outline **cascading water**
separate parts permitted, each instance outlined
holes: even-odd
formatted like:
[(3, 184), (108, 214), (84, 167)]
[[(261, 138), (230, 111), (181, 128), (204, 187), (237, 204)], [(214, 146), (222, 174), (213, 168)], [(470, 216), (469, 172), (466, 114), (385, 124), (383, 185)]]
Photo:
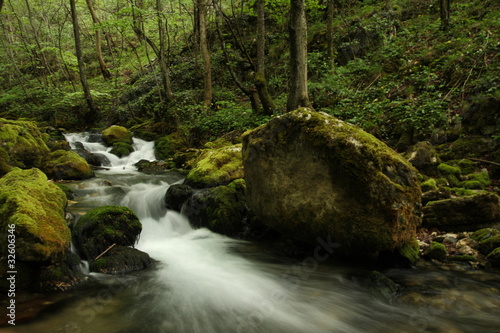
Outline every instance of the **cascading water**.
[[(163, 202), (165, 193), (170, 185), (183, 179), (175, 174), (157, 176), (144, 175), (134, 170), (133, 163), (141, 159), (154, 159), (153, 144), (134, 138), (135, 152), (129, 157), (120, 159), (110, 155), (105, 146), (86, 142), (87, 135), (80, 134), (67, 136), (69, 142), (81, 141), (89, 151), (106, 155), (111, 162), (107, 171), (99, 171), (96, 178), (75, 185), (75, 190), (79, 195), (78, 204), (70, 208), (77, 214), (96, 206), (116, 204), (130, 207), (140, 218), (143, 228), (137, 247), (158, 261), (152, 269), (123, 276), (96, 275), (99, 283), (91, 288), (82, 290), (80, 295), (47, 318), (15, 328), (12, 332), (48, 332), (187, 333), (236, 332), (241, 333), (308, 332), (449, 332), (497, 332), (499, 297), (489, 291), (500, 287), (499, 283), (485, 280), (479, 285), (468, 274), (417, 270), (392, 270), (392, 275), (403, 280), (409, 277), (421, 284), (430, 283), (428, 289), (440, 303), (418, 307), (399, 302), (382, 285), (376, 293), (362, 282), (368, 272), (356, 267), (329, 265), (323, 262), (331, 252), (327, 238), (320, 242), (316, 251), (303, 260), (295, 261), (270, 254), (258, 245), (222, 236), (205, 229), (193, 229), (186, 218), (179, 213), (165, 209)], [(457, 297), (457, 293), (481, 300), (487, 306), (464, 311), (464, 299)], [(443, 308), (435, 308), (443, 302)]]

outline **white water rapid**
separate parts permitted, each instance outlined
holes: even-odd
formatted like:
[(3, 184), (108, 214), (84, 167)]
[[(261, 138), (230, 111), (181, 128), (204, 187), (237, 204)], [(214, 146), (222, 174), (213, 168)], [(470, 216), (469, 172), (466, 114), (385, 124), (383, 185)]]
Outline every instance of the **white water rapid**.
[[(154, 160), (153, 143), (134, 139), (135, 152), (131, 156), (121, 159), (111, 155), (106, 147), (100, 144), (87, 142), (88, 134), (73, 134), (66, 137), (74, 146), (77, 141), (82, 142), (87, 150), (107, 156), (111, 163), (107, 170), (98, 171), (93, 179), (69, 184), (79, 196), (69, 209), (78, 216), (91, 208), (108, 204), (129, 206), (140, 218), (143, 228), (137, 248), (149, 254), (157, 262), (148, 270), (117, 276), (90, 273), (98, 282), (61, 294), (44, 296), (47, 302), (63, 304), (46, 311), (35, 321), (7, 329), (6, 332), (123, 333), (310, 333), (343, 332), (347, 333), (494, 332), (498, 332), (498, 311), (500, 282), (485, 275), (480, 277), (464, 272), (450, 272), (438, 269), (392, 270), (384, 272), (394, 280), (406, 285), (406, 291), (398, 284), (393, 291), (381, 280), (374, 289), (365, 283), (370, 270), (353, 265), (326, 263), (326, 259), (332, 251), (327, 238), (318, 243), (318, 248), (307, 257), (293, 260), (276, 255), (265, 246), (226, 237), (204, 229), (193, 229), (185, 216), (164, 207), (164, 196), (169, 186), (183, 180), (180, 175), (173, 173), (165, 175), (145, 175), (137, 172), (133, 164), (141, 159)], [(431, 294), (433, 303), (426, 303), (430, 299), (419, 296)]]

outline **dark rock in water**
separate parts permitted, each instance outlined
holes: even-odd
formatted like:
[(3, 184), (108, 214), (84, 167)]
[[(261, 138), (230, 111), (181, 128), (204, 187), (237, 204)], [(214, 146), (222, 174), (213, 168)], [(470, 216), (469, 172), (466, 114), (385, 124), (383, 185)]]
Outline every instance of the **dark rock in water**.
[(116, 206), (103, 206), (89, 211), (77, 221), (72, 231), (75, 246), (84, 260), (93, 260), (112, 245), (133, 246), (136, 242), (142, 229), (142, 225), (138, 218), (132, 210), (126, 207)]
[(246, 220), (247, 210), (245, 199), (242, 192), (230, 184), (227, 186), (220, 186), (213, 188), (196, 191), (188, 200), (182, 212), (189, 218), (192, 225), (199, 228), (204, 227), (216, 232), (230, 236), (244, 236), (247, 230)]
[(415, 228), (421, 224), (421, 192), (416, 169), (401, 156), (371, 135), (354, 126), (323, 113), (305, 109), (300, 109), (273, 119), (268, 123), (243, 134), (243, 156), (247, 188), (246, 195), (249, 208), (269, 227), (290, 238), (305, 241), (312, 245), (317, 245), (317, 239), (328, 235), (333, 243), (341, 244), (337, 250), (349, 254), (369, 255), (380, 251), (397, 249), (414, 242)]
[(159, 174), (164, 173), (170, 170), (171, 166), (169, 162), (163, 161), (157, 161), (141, 160), (134, 164), (137, 167), (138, 171), (148, 174)]
[[(100, 166), (105, 165), (109, 165), (109, 159), (107, 159), (104, 155), (100, 154), (94, 154), (85, 149), (81, 148), (75, 148), (77, 149), (72, 150), (78, 154), (78, 155), (86, 160), (88, 164), (99, 167)], [(103, 161), (107, 161), (107, 164), (103, 164)]]
[(39, 286), (37, 289), (46, 291), (55, 290), (65, 290), (70, 289), (79, 284), (87, 280), (87, 278), (80, 269), (80, 258), (75, 254), (69, 251), (67, 259), (64, 262), (42, 267), (40, 270), (40, 275), (38, 281)]
[(77, 149), (81, 149), (85, 150), (85, 148), (82, 142), (76, 141), (78, 142), (74, 142), (73, 144), (76, 150)]
[(487, 193), (470, 196), (453, 198), (429, 202), (423, 209), (424, 215), (423, 222), (423, 226), (429, 228), (437, 228), (444, 231), (474, 231), (486, 227), (500, 224), (500, 197), (492, 193)]
[(112, 148), (110, 152), (111, 153), (121, 158), (127, 156), (129, 156), (134, 150), (134, 149), (131, 144), (123, 142), (116, 142), (112, 144)]
[(94, 272), (113, 274), (122, 274), (140, 270), (147, 268), (151, 265), (153, 261), (148, 254), (133, 248), (122, 246), (115, 246), (104, 255), (98, 259), (90, 263), (89, 269)]
[(165, 198), (165, 204), (167, 209), (171, 209), (180, 212), (184, 203), (191, 197), (194, 191), (190, 186), (183, 184), (174, 184), (169, 187), (166, 193)]
[(104, 142), (103, 135), (100, 133), (90, 133), (89, 138), (88, 136), (87, 142), (92, 143), (100, 143), (104, 144)]

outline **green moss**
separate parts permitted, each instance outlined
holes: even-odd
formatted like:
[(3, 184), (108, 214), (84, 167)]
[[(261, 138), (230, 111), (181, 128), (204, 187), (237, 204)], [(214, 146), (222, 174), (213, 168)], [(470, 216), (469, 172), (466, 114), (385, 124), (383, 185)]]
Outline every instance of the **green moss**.
[(415, 237), (412, 241), (406, 244), (401, 248), (399, 249), (399, 253), (404, 257), (412, 264), (414, 264), (419, 258), (419, 250), (420, 248), (418, 240)]
[(243, 169), (241, 153), (241, 144), (230, 146), (212, 150), (206, 150), (202, 152), (192, 170), (191, 169), (186, 178), (187, 184), (194, 187), (209, 187), (228, 183), (235, 179), (243, 178)]
[(438, 189), (437, 188), (437, 184), (435, 179), (431, 178), (426, 181), (424, 181), (421, 185), (422, 192), (426, 192), (430, 191)]
[(475, 172), (477, 167), (477, 163), (468, 159), (462, 159), (455, 163), (461, 168), (462, 174), (469, 174)]
[(138, 218), (133, 211), (126, 207), (116, 206), (103, 206), (89, 211), (83, 216), (78, 221), (73, 228), (73, 237), (75, 241), (75, 245), (80, 252), (83, 258), (92, 260), (113, 244), (125, 246), (130, 246), (134, 245), (142, 229), (142, 225)]
[(450, 256), (447, 258), (449, 261), (460, 262), (466, 262), (477, 261), (477, 259), (475, 256), (469, 255), (453, 255), (455, 256)]
[(117, 142), (121, 142), (131, 144), (133, 143), (132, 136), (132, 134), (126, 127), (114, 125), (107, 128), (103, 131), (102, 132), (104, 142), (109, 146), (111, 146), (115, 143)]
[(479, 242), (479, 248), (480, 252), (486, 255), (496, 248), (500, 247), (500, 234), (498, 234), (487, 238)]
[(81, 157), (76, 153), (72, 151), (58, 150), (51, 153), (46, 157), (46, 161), (44, 165), (44, 171), (47, 175), (49, 177), (53, 179), (78, 180), (94, 177), (94, 172), (93, 170), (86, 160)]
[(69, 187), (63, 184), (58, 183), (54, 184), (59, 187), (65, 194), (67, 199), (69, 200), (73, 200), (74, 198), (74, 194), (73, 190)]
[(487, 239), (488, 238), (498, 235), (500, 235), (500, 230), (491, 228), (484, 228), (474, 232), (471, 236), (472, 239), (478, 242), (480, 242)]
[(484, 189), (485, 186), (480, 181), (472, 180), (469, 180), (461, 182), (459, 184), (462, 188), (476, 190)]
[(243, 194), (246, 189), (246, 183), (244, 179), (234, 179), (229, 185), (228, 183), (228, 187), (229, 187), (242, 192)]
[(210, 203), (207, 208), (208, 226), (211, 230), (227, 235), (233, 236), (244, 231), (242, 223), (246, 212), (246, 207), (243, 194), (239, 191), (229, 186), (219, 186), (212, 189), (209, 192)]
[(427, 259), (433, 259), (437, 260), (442, 261), (446, 260), (446, 257), (447, 253), (446, 248), (443, 244), (436, 242), (432, 241), (429, 247), (429, 248), (424, 251), (423, 256)]
[(500, 267), (500, 246), (492, 251), (487, 255), (487, 258), (490, 262), (492, 266), (496, 267)]
[[(0, 179), (0, 224), (1, 230), (7, 230), (7, 224), (14, 224), (16, 237), (16, 255), (19, 260), (55, 263), (63, 260), (70, 245), (70, 232), (65, 220), (64, 210), (67, 200), (62, 190), (54, 184), (47, 181), (47, 177), (39, 169), (21, 170), (16, 168)], [(0, 250), (3, 257), (6, 253), (6, 241)]]
[(483, 171), (481, 172), (469, 174), (465, 177), (473, 181), (476, 181), (483, 185), (483, 187), (491, 185), (491, 182), (488, 171)]
[(476, 195), (482, 193), (475, 190), (458, 187), (454, 187), (450, 188), (447, 187), (447, 189), (449, 189), (453, 195), (461, 197), (467, 196), (471, 196)]
[(442, 163), (438, 165), (438, 170), (442, 175), (447, 176), (451, 175), (456, 177), (460, 177), (461, 175), (461, 171), (459, 167), (455, 167), (445, 163)]
[(130, 144), (122, 142), (117, 142), (113, 143), (112, 148), (110, 152), (111, 153), (121, 158), (122, 157), (130, 155), (134, 150), (134, 148)]
[(43, 139), (42, 135), (38, 129), (35, 122), (27, 121), (17, 121), (0, 118), (0, 146), (7, 154), (9, 156), (8, 160), (10, 165), (22, 168), (41, 167), (43, 158), (50, 151)]

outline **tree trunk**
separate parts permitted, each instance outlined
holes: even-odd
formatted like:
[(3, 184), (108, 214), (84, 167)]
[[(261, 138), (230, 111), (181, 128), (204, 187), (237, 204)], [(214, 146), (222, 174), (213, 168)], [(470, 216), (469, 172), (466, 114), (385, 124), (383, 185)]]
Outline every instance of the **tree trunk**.
[(272, 115), (274, 111), (275, 107), (274, 103), (268, 91), (267, 86), (267, 82), (265, 72), (265, 21), (264, 4), (264, 0), (256, 0), (257, 24), (257, 65), (256, 72), (254, 80), (256, 88), (258, 92), (262, 105), (263, 109), (263, 113), (267, 115)]
[(197, 0), (197, 9), (198, 13), (197, 17), (198, 21), (199, 43), (200, 53), (202, 58), (204, 69), (204, 105), (207, 107), (211, 105), (213, 97), (212, 83), (211, 64), (210, 53), (208, 44), (207, 33), (207, 25), (206, 21), (207, 11), (207, 4), (206, 0)]
[(164, 89), (164, 96), (167, 101), (171, 100), (173, 95), (171, 85), (169, 69), (167, 62), (165, 40), (165, 27), (163, 23), (162, 14), (163, 8), (161, 0), (156, 0), (157, 13), (159, 36), (159, 49), (157, 53), (158, 61), (159, 61), (162, 80), (162, 82)]
[(334, 68), (335, 54), (335, 50), (333, 41), (334, 39), (333, 20), (335, 8), (335, 0), (327, 0), (327, 15), (326, 22), (327, 28), (326, 26), (327, 49), (327, 58), (329, 70), (333, 73)]
[[(107, 80), (111, 79), (111, 74), (106, 65), (102, 54), (101, 41), (101, 32), (100, 28), (95, 30), (96, 42), (96, 53), (100, 68), (102, 74), (104, 79)], [(100, 22), (95, 12), (93, 5), (92, 0), (86, 0), (87, 5), (89, 9), (94, 25), (98, 25)]]
[(307, 78), (307, 25), (304, 0), (291, 0), (290, 16), (289, 21), (290, 55), (290, 86), (287, 103), (287, 111), (291, 111), (301, 107), (312, 107), (308, 97)]
[(444, 31), (448, 30), (450, 25), (450, 4), (451, 0), (440, 0), (440, 10), (441, 24), (440, 29)]
[(75, 46), (81, 84), (84, 92), (84, 96), (88, 106), (88, 111), (85, 116), (85, 119), (88, 125), (93, 125), (96, 119), (96, 111), (90, 91), (86, 78), (81, 45), (79, 29), (77, 13), (76, 9), (75, 0), (70, 0), (71, 14), (73, 26)]

